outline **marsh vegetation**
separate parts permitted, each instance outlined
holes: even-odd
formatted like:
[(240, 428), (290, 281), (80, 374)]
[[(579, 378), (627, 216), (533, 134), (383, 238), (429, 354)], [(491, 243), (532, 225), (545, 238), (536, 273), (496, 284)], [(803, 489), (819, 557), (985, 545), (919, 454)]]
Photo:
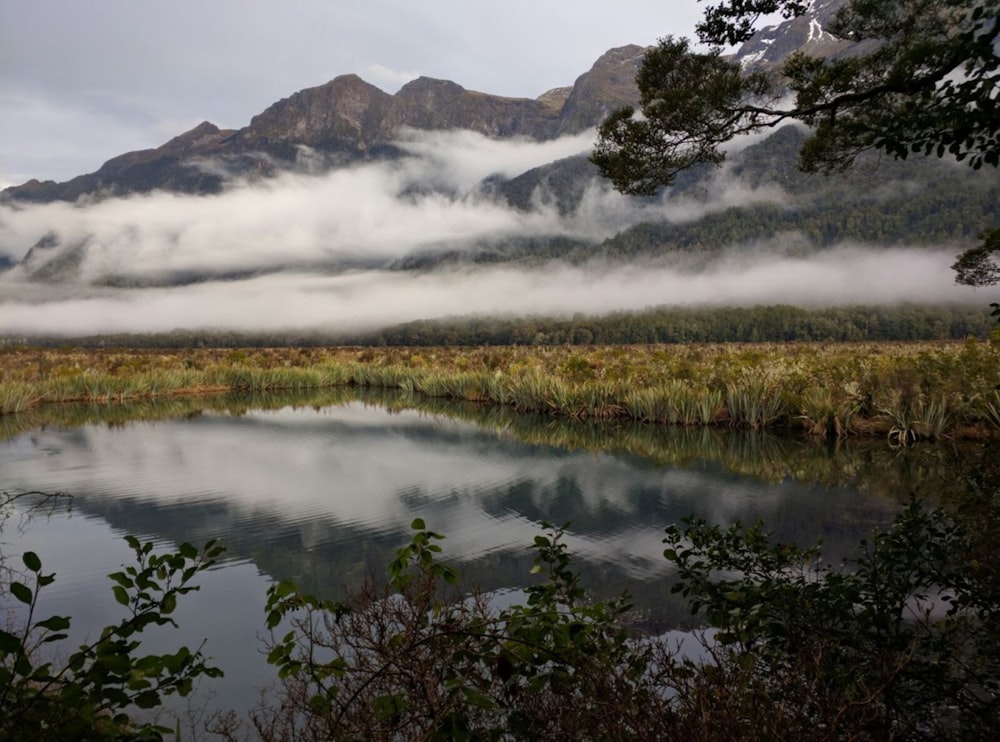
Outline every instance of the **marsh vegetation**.
[(993, 343), (971, 340), (961, 343), (731, 344), (559, 347), (303, 348), (150, 350), (97, 350), (6, 348), (0, 351), (0, 415), (11, 415), (53, 404), (72, 402), (107, 404), (206, 394), (320, 390), (344, 387), (399, 390), (414, 397), (460, 400), (560, 418), (634, 421), (654, 425), (800, 430), (811, 436), (834, 438), (864, 434), (884, 436), (897, 446), (921, 439), (996, 436), (1000, 431), (1000, 348)]

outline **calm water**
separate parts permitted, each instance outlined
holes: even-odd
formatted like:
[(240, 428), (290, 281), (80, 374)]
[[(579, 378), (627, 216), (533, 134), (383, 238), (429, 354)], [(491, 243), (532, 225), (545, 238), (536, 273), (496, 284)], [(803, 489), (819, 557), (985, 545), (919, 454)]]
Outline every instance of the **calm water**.
[[(265, 589), (275, 578), (294, 577), (311, 590), (335, 596), (370, 573), (381, 575), (395, 548), (409, 540), (409, 523), (418, 516), (447, 537), (444, 550), (470, 582), (490, 591), (524, 585), (533, 554), (527, 547), (544, 522), (571, 523), (568, 540), (589, 585), (606, 594), (629, 588), (651, 627), (677, 627), (685, 615), (669, 594), (670, 571), (661, 556), (663, 527), (693, 513), (721, 523), (762, 519), (783, 539), (810, 543), (822, 537), (831, 559), (847, 553), (874, 525), (889, 521), (908, 489), (948, 474), (941, 461), (951, 455), (934, 450), (889, 452), (884, 445), (841, 451), (801, 441), (636, 428), (589, 428), (543, 420), (498, 418), (485, 427), (469, 419), (354, 402), (330, 407), (253, 410), (240, 415), (209, 413), (165, 421), (54, 427), (16, 432), (0, 445), (0, 491), (60, 491), (72, 495), (70, 508), (25, 519), (22, 510), (8, 521), (0, 539), (7, 558), (30, 547), (58, 579), (44, 594), (44, 611), (71, 614), (78, 639), (118, 616), (106, 575), (131, 559), (121, 536), (129, 532), (165, 544), (221, 538), (228, 547), (225, 563), (202, 579), (203, 590), (184, 599), (177, 615), (185, 644), (201, 642), (228, 676), (212, 685), (219, 706), (246, 708), (271, 674), (259, 653)], [(177, 635), (153, 638), (165, 648), (178, 644)]]

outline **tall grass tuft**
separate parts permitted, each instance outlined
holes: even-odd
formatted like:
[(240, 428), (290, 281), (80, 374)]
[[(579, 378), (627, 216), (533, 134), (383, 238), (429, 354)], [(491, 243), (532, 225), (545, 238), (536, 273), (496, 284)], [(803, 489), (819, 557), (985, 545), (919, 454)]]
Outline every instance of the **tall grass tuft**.
[(786, 407), (779, 386), (766, 372), (743, 372), (737, 380), (727, 385), (726, 392), (726, 404), (731, 426), (756, 430), (771, 426), (785, 416)]
[(987, 395), (982, 402), (982, 412), (984, 417), (991, 426), (996, 429), (1000, 429), (1000, 390), (994, 390), (991, 394)]
[(890, 425), (888, 440), (895, 445), (906, 445), (922, 438), (934, 440), (944, 437), (952, 425), (954, 417), (945, 398), (939, 397), (929, 401), (920, 396), (908, 399), (895, 392), (891, 397), (891, 403), (880, 410), (883, 417)]
[(953, 417), (946, 398), (939, 397), (932, 400), (919, 399), (914, 410), (914, 419), (917, 429), (922, 437), (933, 440), (943, 438), (952, 425)]
[(856, 391), (851, 387), (835, 390), (827, 386), (821, 387), (812, 386), (806, 389), (800, 397), (800, 419), (806, 432), (811, 435), (826, 437), (831, 434), (839, 439), (852, 432), (852, 423), (860, 408), (860, 402), (856, 397)]
[(703, 425), (714, 425), (721, 417), (725, 408), (723, 401), (723, 394), (721, 390), (705, 388), (703, 387), (697, 395), (697, 418), (699, 423)]
[(38, 399), (31, 386), (22, 382), (5, 382), (0, 384), (0, 414), (4, 415), (21, 413), (26, 411), (37, 403)]

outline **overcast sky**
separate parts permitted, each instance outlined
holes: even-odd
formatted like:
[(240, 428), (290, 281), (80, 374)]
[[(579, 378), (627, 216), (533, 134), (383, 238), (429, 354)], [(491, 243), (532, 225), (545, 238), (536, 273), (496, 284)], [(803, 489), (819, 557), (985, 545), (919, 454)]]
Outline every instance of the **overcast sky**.
[(703, 8), (694, 0), (630, 0), (624, 3), (589, 0), (510, 0), (488, 3), (471, 0), (294, 0), (0, 0), (0, 186), (22, 183), (31, 178), (62, 180), (97, 169), (104, 161), (122, 152), (157, 146), (206, 119), (224, 128), (239, 128), (277, 99), (351, 72), (393, 94), (407, 80), (422, 75), (452, 80), (469, 89), (516, 97), (536, 97), (552, 87), (571, 85), (605, 50), (630, 43), (648, 45), (667, 34), (690, 35)]

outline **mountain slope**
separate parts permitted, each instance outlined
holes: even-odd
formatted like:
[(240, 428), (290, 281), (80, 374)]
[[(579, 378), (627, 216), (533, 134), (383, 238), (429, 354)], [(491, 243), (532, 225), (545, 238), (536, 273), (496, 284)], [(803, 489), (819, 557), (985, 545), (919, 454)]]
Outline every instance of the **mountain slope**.
[(639, 46), (629, 46), (607, 52), (569, 88), (554, 89), (535, 99), (502, 97), (468, 90), (453, 82), (420, 77), (392, 96), (354, 75), (340, 76), (323, 85), (299, 91), (269, 106), (240, 131), (222, 131), (207, 121), (156, 149), (124, 154), (105, 163), (98, 171), (61, 183), (32, 181), (3, 190), (1, 200), (30, 202), (73, 201), (84, 195), (109, 196), (148, 192), (157, 189), (189, 193), (216, 193), (227, 178), (267, 176), (294, 165), (303, 146), (325, 154), (332, 166), (399, 154), (394, 144), (402, 129), (433, 130), (465, 129), (496, 138), (522, 137), (542, 141), (596, 127), (609, 110), (638, 98), (634, 78), (644, 50)]

